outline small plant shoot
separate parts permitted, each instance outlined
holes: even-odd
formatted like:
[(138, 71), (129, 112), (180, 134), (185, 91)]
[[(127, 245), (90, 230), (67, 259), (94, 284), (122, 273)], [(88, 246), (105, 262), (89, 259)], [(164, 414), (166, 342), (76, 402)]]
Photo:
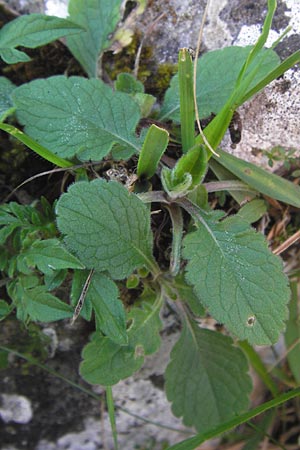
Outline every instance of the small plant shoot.
[[(165, 391), (175, 416), (202, 436), (215, 430), (215, 436), (238, 423), (237, 418), (246, 417), (252, 385), (249, 373), (249, 353), (247, 347), (275, 344), (286, 327), (291, 291), (281, 258), (272, 252), (264, 235), (251, 226), (267, 211), (267, 203), (258, 197), (264, 195), (296, 208), (300, 208), (300, 189), (298, 185), (227, 153), (221, 148), (221, 142), (236, 109), (273, 80), (300, 61), (299, 50), (282, 63), (274, 49), (264, 49), (276, 7), (276, 0), (267, 1), (268, 10), (260, 37), (252, 47), (230, 47), (210, 52), (193, 61), (186, 48), (179, 50), (178, 72), (173, 78), (158, 112), (151, 107), (157, 99), (144, 92), (144, 85), (131, 74), (119, 74), (114, 86), (102, 80), (101, 56), (118, 38), (113, 34), (122, 17), (121, 0), (69, 0), (69, 19), (32, 15), (21, 17), (3, 27), (0, 33), (0, 57), (8, 64), (29, 61), (26, 48), (34, 48), (66, 36), (66, 45), (81, 65), (87, 77), (60, 75), (30, 81), (17, 87), (5, 77), (0, 78), (0, 129), (22, 142), (40, 157), (69, 173), (69, 180), (62, 194), (51, 204), (44, 197), (30, 206), (8, 201), (0, 206), (0, 266), (8, 298), (0, 301), (0, 321), (12, 314), (25, 323), (64, 320), (73, 324), (81, 320), (93, 321), (94, 330), (82, 351), (80, 375), (88, 383), (105, 386), (111, 403), (111, 386), (132, 375), (141, 368), (146, 358), (161, 348), (162, 310), (169, 307), (181, 322), (181, 334), (171, 353), (165, 376)], [(231, 214), (212, 206), (207, 199), (212, 190), (228, 192), (243, 207)], [(163, 210), (170, 225), (170, 244), (162, 262), (157, 244), (160, 228), (155, 219), (156, 210)], [(201, 119), (213, 112), (215, 117), (203, 130), (204, 136), (195, 131), (196, 105)], [(223, 327), (223, 331), (202, 329), (199, 319), (210, 316)], [(294, 296), (286, 340), (291, 344), (296, 313)], [(71, 284), (70, 300), (58, 298), (57, 288)], [(123, 170), (124, 177), (112, 179), (106, 175), (108, 161), (112, 170)], [(171, 448), (192, 449), (202, 440), (194, 438), (195, 445), (181, 443)], [(127, 305), (123, 297), (124, 290), (135, 294), (134, 300)], [(193, 67), (197, 67), (197, 89), (194, 93)], [(290, 357), (293, 370), (299, 366), (293, 353)], [(209, 183), (209, 168), (219, 180)], [(143, 9), (143, 2), (136, 2), (137, 14)], [(175, 141), (178, 156), (171, 153)]]

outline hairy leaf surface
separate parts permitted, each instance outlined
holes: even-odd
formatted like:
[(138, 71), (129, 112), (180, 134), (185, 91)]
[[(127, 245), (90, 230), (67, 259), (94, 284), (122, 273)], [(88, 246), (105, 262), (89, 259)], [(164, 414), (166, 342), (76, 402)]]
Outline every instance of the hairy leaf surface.
[(11, 94), (16, 87), (10, 80), (4, 77), (0, 77), (0, 121), (4, 120), (5, 116), (5, 114), (9, 109), (13, 107), (13, 103), (12, 101)]
[(135, 134), (135, 129), (140, 118), (139, 107), (129, 95), (121, 92), (113, 92), (111, 88), (100, 80), (95, 79), (89, 80), (79, 77), (54, 76), (47, 79), (39, 79), (23, 85), (16, 89), (13, 94), (13, 98), (17, 111), (18, 120), (25, 126), (26, 133), (33, 137), (36, 141), (63, 158), (72, 158), (76, 155), (81, 160), (101, 160), (112, 149), (113, 145), (117, 145), (123, 149), (123, 158), (128, 157), (139, 150), (139, 141)]
[(21, 46), (29, 48), (35, 48), (51, 42), (64, 36), (80, 32), (83, 30), (81, 26), (68, 20), (56, 17), (39, 14), (32, 14), (19, 17), (5, 25), (0, 31), (0, 56), (6, 63), (11, 64), (30, 61), (30, 57), (24, 52), (16, 49), (16, 47)]
[(95, 312), (97, 328), (101, 330), (104, 334), (114, 342), (121, 345), (127, 344), (128, 339), (126, 329), (125, 311), (122, 303), (119, 298), (119, 292), (115, 283), (105, 275), (101, 273), (94, 273), (87, 295), (87, 299), (92, 303)]
[(184, 240), (184, 257), (189, 260), (187, 265), (186, 278), (189, 283), (193, 285), (196, 293), (215, 319), (224, 324), (234, 334), (241, 339), (247, 339), (251, 344), (264, 345), (275, 343), (284, 327), (284, 321), (287, 317), (287, 305), (290, 295), (287, 279), (283, 273), (282, 261), (270, 251), (262, 234), (258, 233), (241, 219), (235, 216), (218, 223), (211, 222), (204, 219), (198, 223), (198, 230), (188, 234)]
[(110, 45), (109, 35), (114, 32), (115, 28), (121, 17), (120, 14), (121, 0), (88, 0), (70, 0), (68, 8), (71, 20), (81, 25), (87, 31), (79, 35), (67, 37), (67, 45), (75, 57), (80, 63), (90, 77), (97, 77), (97, 65), (99, 57), (104, 50)]
[(240, 349), (233, 347), (231, 338), (209, 330), (199, 328), (197, 324), (185, 325), (180, 338), (171, 352), (171, 360), (165, 372), (166, 384), (165, 388), (168, 400), (172, 402), (172, 411), (176, 417), (182, 416), (184, 424), (188, 426), (193, 426), (199, 431), (208, 430), (221, 423), (232, 418), (247, 408), (248, 404), (248, 396), (251, 390), (251, 380), (247, 373), (248, 369), (246, 358)]
[(152, 236), (150, 228), (150, 215), (146, 207), (134, 194), (130, 194), (122, 185), (116, 182), (107, 182), (101, 179), (90, 182), (78, 182), (70, 187), (68, 193), (62, 195), (57, 203), (58, 225), (59, 229), (65, 236), (65, 241), (67, 245), (87, 267), (102, 271), (108, 270), (113, 278), (121, 279), (131, 274), (137, 267), (145, 265), (151, 268), (152, 260)]
[(162, 306), (159, 301), (152, 305), (143, 303), (141, 308), (134, 308), (130, 313), (128, 318), (131, 323), (128, 332), (129, 341), (127, 345), (118, 345), (110, 339), (97, 333), (94, 334), (91, 342), (85, 346), (82, 354), (83, 358), (80, 368), (80, 373), (85, 380), (92, 384), (112, 385), (131, 375), (141, 367), (144, 361), (144, 355), (148, 355), (154, 353), (160, 347), (160, 339), (159, 332), (162, 326), (159, 316), (160, 306)]
[(84, 266), (75, 256), (68, 252), (61, 242), (57, 239), (49, 239), (40, 241), (38, 240), (34, 242), (30, 248), (26, 251), (24, 255), (28, 265), (35, 266), (44, 273), (52, 274), (53, 270), (65, 269), (63, 268), (83, 269)]
[[(212, 113), (217, 114), (225, 104), (233, 90), (240, 71), (252, 47), (242, 47), (232, 46), (206, 53), (198, 60), (197, 75), (197, 102), (199, 110), (200, 118), (209, 117)], [(172, 79), (170, 87), (167, 91), (160, 115), (161, 119), (171, 119), (180, 123), (179, 79), (177, 74)], [(275, 67), (279, 64), (280, 60), (277, 54), (271, 50), (265, 50), (258, 55), (249, 68), (247, 73), (251, 71), (261, 58), (268, 52), (266, 58), (262, 63), (258, 70), (256, 75), (249, 88), (249, 89), (262, 79)]]

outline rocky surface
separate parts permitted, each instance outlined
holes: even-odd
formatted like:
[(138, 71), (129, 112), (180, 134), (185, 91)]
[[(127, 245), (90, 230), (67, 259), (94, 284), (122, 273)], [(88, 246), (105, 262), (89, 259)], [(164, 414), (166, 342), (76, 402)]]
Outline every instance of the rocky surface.
[[(108, 419), (99, 401), (39, 368), (30, 366), (13, 356), (11, 370), (1, 372), (0, 424), (1, 450), (52, 450), (56, 449), (87, 450), (108, 449), (112, 448)], [(121, 450), (130, 450), (134, 448), (161, 449), (164, 442), (173, 443), (183, 439), (185, 434), (147, 423), (125, 412), (126, 410), (162, 425), (183, 430), (181, 422), (172, 416), (169, 405), (163, 392), (163, 372), (168, 360), (169, 351), (178, 336), (178, 324), (167, 316), (162, 348), (159, 353), (148, 359), (142, 372), (118, 384), (114, 389), (115, 402), (124, 409), (116, 412)], [(300, 92), (300, 76), (298, 70), (291, 70), (281, 79), (276, 81), (239, 110), (243, 126), (242, 141), (233, 148), (228, 135), (224, 141), (224, 148), (243, 158), (267, 165), (267, 160), (262, 151), (277, 146), (300, 151), (299, 126)], [(158, 62), (176, 62), (179, 47), (195, 47), (199, 26), (204, 8), (204, 1), (186, 0), (152, 0), (136, 26), (144, 33), (146, 43), (152, 46)], [(246, 45), (254, 42), (259, 33), (266, 10), (266, 0), (211, 0), (203, 39), (202, 52), (230, 45)], [(51, 326), (46, 333), (52, 338), (47, 362), (48, 366), (68, 378), (81, 383), (77, 372), (81, 348), (87, 340), (88, 330), (82, 324), (71, 330), (67, 325), (60, 324)], [(270, 45), (289, 24), (292, 28), (287, 38), (278, 48), (280, 55), (285, 57), (300, 48), (300, 3), (294, 0), (279, 0)], [(65, 16), (67, 1), (10, 0), (5, 3), (23, 13), (45, 11), (50, 14)], [(209, 448), (218, 448), (211, 443)], [(155, 20), (164, 13), (160, 21)], [(0, 334), (7, 325), (3, 324)]]

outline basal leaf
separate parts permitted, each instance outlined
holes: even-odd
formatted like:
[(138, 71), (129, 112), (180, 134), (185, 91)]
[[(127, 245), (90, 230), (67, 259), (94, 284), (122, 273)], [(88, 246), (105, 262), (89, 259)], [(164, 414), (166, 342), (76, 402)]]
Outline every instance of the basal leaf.
[(48, 16), (40, 14), (32, 14), (19, 17), (5, 25), (0, 31), (0, 55), (6, 63), (11, 64), (30, 61), (30, 57), (25, 53), (16, 49), (16, 47), (21, 46), (29, 48), (35, 48), (46, 44), (62, 37), (84, 31), (81, 26), (68, 20), (52, 16)]
[(117, 384), (120, 380), (130, 376), (142, 366), (144, 359), (144, 357), (135, 353), (135, 348), (129, 345), (125, 346), (118, 345), (107, 337), (102, 336), (100, 333), (94, 333), (91, 342), (85, 346), (82, 353), (83, 361), (80, 366), (80, 374), (86, 381), (92, 384), (100, 384), (106, 386)]
[(81, 25), (87, 31), (79, 35), (68, 37), (67, 42), (69, 48), (75, 57), (80, 63), (90, 77), (97, 77), (98, 60), (101, 54), (110, 44), (109, 35), (113, 33), (121, 17), (120, 14), (121, 0), (88, 0), (70, 0), (68, 9), (71, 20)]
[(113, 92), (111, 88), (100, 80), (94, 79), (90, 80), (79, 77), (56, 76), (46, 79), (35, 80), (17, 88), (13, 94), (14, 103), (17, 108), (17, 118), (25, 127), (26, 133), (33, 137), (36, 141), (63, 158), (72, 158), (76, 156), (81, 160), (100, 160), (107, 155), (114, 145), (121, 146), (124, 150), (124, 159), (139, 150), (139, 141), (135, 134), (135, 129), (140, 118), (139, 107), (129, 95), (121, 92)]
[(8, 110), (9, 110), (13, 107), (13, 103), (11, 98), (11, 94), (16, 87), (10, 80), (4, 77), (0, 77), (0, 121), (4, 120), (5, 117)]
[(276, 342), (287, 318), (287, 305), (290, 295), (287, 279), (283, 273), (282, 261), (270, 251), (262, 234), (256, 232), (243, 220), (235, 216), (218, 223), (211, 222), (199, 216), (198, 230), (188, 234), (184, 240), (184, 256), (188, 261), (186, 272), (186, 280), (193, 285), (196, 293), (214, 318), (220, 322), (225, 324), (228, 329), (240, 339), (247, 339), (250, 343), (260, 345), (268, 345)]
[(120, 345), (124, 345), (128, 342), (128, 338), (126, 330), (125, 310), (119, 298), (119, 292), (117, 286), (112, 280), (102, 273), (94, 273), (87, 295), (87, 299), (92, 303), (96, 317), (96, 323), (99, 330), (114, 342)]
[(172, 411), (176, 417), (182, 416), (184, 424), (188, 426), (193, 426), (199, 431), (204, 432), (234, 417), (247, 408), (248, 404), (248, 396), (251, 390), (251, 380), (248, 374), (247, 360), (241, 350), (234, 346), (230, 338), (213, 331), (199, 328), (196, 324), (185, 325), (180, 338), (171, 352), (171, 360), (165, 372), (166, 383), (165, 387), (168, 400), (172, 402)]
[[(236, 81), (240, 71), (252, 47), (237, 47), (234, 46), (212, 51), (205, 54), (198, 60), (197, 77), (197, 102), (201, 119), (209, 116), (213, 113), (217, 114), (222, 108), (230, 96), (235, 86)], [(179, 82), (176, 74), (172, 79), (170, 87), (167, 91), (161, 111), (160, 115), (160, 119), (164, 119), (168, 118), (180, 122)], [(278, 56), (273, 50), (263, 50), (255, 59), (248, 69), (247, 73), (251, 70), (268, 51), (268, 55), (262, 63), (256, 75), (249, 88), (249, 90), (263, 78), (273, 69), (278, 65), (280, 61)]]
[(35, 241), (30, 248), (26, 250), (25, 257), (28, 265), (32, 266), (36, 266), (41, 272), (50, 274), (55, 270), (63, 269), (67, 268), (78, 269), (84, 269), (84, 265), (73, 255), (68, 251), (58, 239), (46, 239), (48, 240)]
[(133, 194), (129, 194), (125, 187), (116, 182), (107, 182), (101, 179), (90, 182), (78, 182), (70, 187), (68, 193), (62, 195), (57, 204), (58, 224), (59, 229), (65, 236), (65, 241), (67, 245), (87, 268), (94, 268), (100, 271), (109, 271), (113, 278), (120, 279), (127, 277), (138, 267), (145, 265), (151, 269), (152, 263), (152, 237), (150, 227), (150, 216), (147, 207)]

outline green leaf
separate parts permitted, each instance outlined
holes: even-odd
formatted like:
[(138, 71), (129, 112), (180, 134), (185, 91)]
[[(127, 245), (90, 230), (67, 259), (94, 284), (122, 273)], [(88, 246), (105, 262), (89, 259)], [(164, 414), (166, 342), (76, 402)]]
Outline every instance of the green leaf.
[(126, 329), (125, 311), (122, 303), (119, 298), (119, 292), (117, 286), (112, 280), (102, 273), (94, 273), (87, 295), (87, 299), (91, 302), (95, 311), (97, 328), (98, 328), (109, 338), (115, 343), (122, 345), (127, 344), (128, 340)]
[(46, 240), (38, 240), (33, 243), (31, 247), (26, 250), (25, 255), (26, 262), (30, 266), (35, 266), (42, 272), (46, 274), (51, 274), (55, 270), (68, 268), (77, 269), (84, 269), (84, 265), (73, 255), (68, 251), (58, 239), (50, 239)]
[(40, 14), (32, 14), (19, 17), (5, 25), (0, 31), (0, 55), (5, 62), (9, 64), (12, 64), (20, 62), (26, 62), (30, 60), (29, 56), (22, 51), (18, 51), (15, 47), (21, 46), (29, 48), (35, 48), (44, 45), (62, 37), (80, 32), (82, 31), (82, 27), (68, 20)]
[(197, 324), (192, 323), (189, 325), (185, 324), (180, 339), (175, 345), (171, 353), (171, 360), (165, 372), (166, 383), (165, 387), (168, 400), (172, 402), (172, 410), (175, 416), (183, 418), (183, 423), (188, 426), (192, 426), (203, 432), (232, 418), (247, 408), (249, 403), (248, 396), (251, 390), (251, 380), (247, 372), (248, 368), (247, 361), (240, 349), (233, 347), (231, 338), (209, 330), (199, 328)]
[(137, 169), (137, 173), (138, 177), (146, 176), (147, 178), (151, 178), (155, 173), (160, 160), (163, 154), (167, 147), (169, 140), (169, 133), (165, 130), (153, 124), (148, 129), (139, 157)]
[(152, 245), (152, 236), (150, 228), (150, 216), (147, 207), (133, 194), (129, 194), (125, 187), (115, 182), (107, 182), (101, 179), (90, 182), (78, 182), (70, 187), (68, 193), (62, 195), (57, 203), (58, 227), (65, 236), (65, 241), (68, 247), (74, 252), (87, 268), (94, 268), (99, 271), (108, 271), (113, 278), (120, 279), (127, 277), (138, 267), (145, 265), (149, 268), (153, 268)]
[(270, 173), (263, 169), (253, 164), (238, 158), (222, 150), (218, 149), (219, 156), (217, 159), (218, 162), (247, 184), (263, 194), (299, 208), (300, 206), (300, 187), (289, 181), (282, 178), (277, 175)]
[(189, 260), (187, 265), (186, 280), (193, 285), (196, 293), (214, 318), (225, 325), (234, 334), (242, 340), (247, 339), (250, 343), (260, 345), (268, 345), (276, 342), (287, 318), (287, 302), (289, 301), (290, 293), (281, 260), (269, 250), (263, 235), (254, 231), (248, 224), (237, 216), (232, 216), (218, 223), (212, 222), (199, 215), (197, 224), (198, 228), (195, 232), (188, 234), (184, 240), (184, 257)]
[(289, 366), (294, 377), (296, 382), (300, 385), (300, 319), (300, 312), (298, 296), (298, 285), (296, 281), (292, 281), (291, 284), (292, 296), (291, 301), (289, 305), (289, 316), (285, 333), (285, 342), (287, 349), (287, 358)]
[(253, 409), (248, 412), (241, 414), (234, 418), (206, 432), (202, 432), (197, 435), (187, 439), (169, 447), (167, 450), (196, 450), (198, 446), (208, 440), (216, 437), (231, 430), (232, 429), (247, 422), (248, 422), (260, 414), (273, 408), (277, 408), (279, 406), (300, 395), (300, 388), (298, 388), (282, 394), (275, 398)]
[(116, 90), (122, 92), (128, 93), (129, 94), (144, 93), (144, 86), (142, 82), (138, 80), (132, 75), (128, 73), (122, 73), (118, 74), (117, 78), (114, 84)]
[(86, 30), (86, 32), (73, 36), (67, 38), (67, 45), (75, 57), (80, 63), (90, 77), (97, 77), (98, 60), (102, 52), (109, 47), (110, 43), (109, 35), (114, 32), (117, 24), (121, 18), (120, 14), (121, 0), (88, 0), (70, 0), (68, 9), (69, 11), (70, 19), (79, 24)]
[(73, 311), (71, 307), (54, 296), (46, 291), (46, 286), (37, 286), (37, 287), (30, 289), (25, 290), (26, 296), (26, 312), (30, 316), (32, 320), (37, 321), (46, 322), (50, 322), (72, 317)]
[(48, 161), (60, 167), (69, 167), (74, 165), (70, 162), (61, 158), (50, 151), (46, 148), (42, 146), (27, 135), (15, 127), (9, 124), (4, 123), (0, 123), (0, 129), (8, 133), (18, 140), (23, 143), (29, 148), (42, 157)]
[(255, 199), (243, 205), (239, 210), (237, 215), (240, 217), (245, 221), (250, 224), (255, 222), (262, 218), (263, 216), (267, 211), (267, 206), (265, 201), (261, 199)]
[(160, 339), (159, 332), (162, 326), (159, 316), (160, 309), (162, 305), (162, 296), (154, 302), (154, 304), (143, 302), (141, 308), (134, 307), (127, 317), (130, 323), (128, 334), (129, 340), (128, 345), (119, 345), (108, 338), (103, 336), (98, 333), (94, 334), (90, 343), (86, 345), (82, 353), (83, 361), (80, 366), (80, 373), (85, 380), (92, 384), (112, 385), (131, 375), (141, 367), (144, 361), (144, 355), (148, 355), (154, 353), (160, 347)]
[(76, 156), (81, 160), (101, 160), (112, 148), (115, 143), (124, 148), (124, 156), (128, 157), (139, 150), (139, 140), (135, 135), (135, 130), (140, 118), (139, 107), (129, 95), (119, 92), (113, 92), (111, 88), (100, 80), (94, 79), (90, 80), (79, 77), (54, 76), (47, 79), (34, 80), (17, 88), (13, 94), (13, 99), (17, 109), (17, 119), (24, 125), (27, 133), (48, 149), (63, 158), (72, 158)]
[(44, 282), (46, 287), (48, 291), (52, 291), (58, 287), (62, 284), (66, 277), (68, 272), (67, 269), (63, 269), (59, 270), (55, 270), (50, 273), (46, 273), (44, 276)]
[(11, 311), (11, 307), (8, 305), (6, 301), (0, 299), (0, 320), (1, 320), (7, 316), (10, 312)]
[(186, 48), (179, 49), (178, 66), (180, 109), (181, 139), (183, 153), (185, 153), (194, 146), (195, 138), (195, 117), (194, 94), (193, 71), (193, 64), (191, 56)]
[(5, 77), (0, 77), (0, 121), (4, 120), (6, 116), (8, 111), (12, 108), (13, 108), (13, 103), (11, 98), (11, 94), (16, 87), (10, 80)]
[(73, 315), (73, 311), (70, 306), (48, 292), (46, 286), (38, 285), (39, 281), (38, 277), (34, 276), (20, 276), (17, 280), (13, 280), (8, 286), (8, 293), (17, 308), (17, 317), (19, 320), (26, 321), (29, 317), (35, 321), (50, 322), (70, 317)]
[[(252, 48), (251, 46), (245, 47), (239, 47), (233, 46), (217, 50), (211, 51), (205, 54), (198, 60), (197, 67), (197, 90), (196, 95), (200, 118), (204, 118), (209, 116), (213, 113), (217, 114), (222, 108), (231, 95), (236, 83), (237, 78), (244, 63)], [(171, 119), (180, 123), (179, 79), (177, 74), (172, 79), (170, 87), (167, 91), (162, 107), (160, 115), (160, 119)], [(256, 75), (249, 88), (249, 90), (268, 74), (272, 70), (279, 64), (280, 60), (277, 54), (272, 50), (263, 49), (248, 68), (247, 74), (259, 63), (260, 59), (265, 57)]]
[(146, 302), (142, 302), (141, 306), (132, 308), (128, 314), (128, 319), (131, 323), (129, 330), (130, 344), (135, 346), (135, 348), (143, 348), (144, 355), (149, 355), (155, 353), (159, 348), (161, 344), (161, 340), (159, 332), (162, 328), (162, 323), (159, 315), (162, 302), (158, 302), (153, 304)]
[(80, 374), (86, 381), (92, 384), (100, 384), (106, 386), (114, 385), (122, 379), (129, 377), (141, 367), (145, 358), (134, 351), (136, 350), (131, 346), (121, 346), (112, 341), (108, 337), (104, 337), (99, 333), (94, 333), (91, 342), (85, 346), (82, 353), (83, 361), (80, 365)]

